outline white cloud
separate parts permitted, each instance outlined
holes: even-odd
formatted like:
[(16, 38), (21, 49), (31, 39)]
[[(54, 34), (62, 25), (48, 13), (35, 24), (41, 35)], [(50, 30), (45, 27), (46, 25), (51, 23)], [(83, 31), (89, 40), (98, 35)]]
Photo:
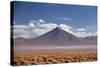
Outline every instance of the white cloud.
[(47, 23), (43, 24), (40, 24), (37, 26), (42, 27), (53, 28), (57, 27), (59, 25), (52, 23)]
[(68, 32), (78, 37), (82, 37), (82, 38), (90, 36), (96, 36), (98, 34), (95, 32), (86, 31), (88, 30), (84, 28), (79, 28), (75, 29), (72, 27), (65, 24), (60, 24), (59, 27), (66, 31), (67, 32)]
[(31, 22), (26, 25), (14, 25), (14, 38), (18, 37), (29, 38), (35, 38), (46, 33), (47, 32), (55, 28), (56, 26), (57, 28), (57, 24), (51, 23), (42, 23), (38, 21), (36, 22), (38, 23)]
[(86, 31), (86, 29), (84, 28), (78, 28), (77, 31)]
[(44, 23), (46, 22), (42, 19), (39, 19), (39, 22)]
[(28, 24), (30, 27), (35, 27), (34, 22), (33, 24), (32, 22)]
[(68, 21), (68, 20), (72, 20), (72, 18), (64, 17), (58, 17), (58, 19)]
[(34, 23), (34, 24), (38, 22), (35, 20), (31, 20), (28, 22), (33, 23)]
[(24, 29), (29, 27), (25, 26), (27, 25), (14, 25), (15, 30), (17, 28), (24, 28)]
[(95, 32), (89, 32), (83, 31), (85, 32), (81, 31), (77, 31), (79, 32), (74, 32), (74, 34), (78, 37), (85, 37), (92, 36), (96, 36), (98, 34)]
[[(44, 21), (41, 20), (39, 20), (37, 21), (34, 20), (29, 23), (25, 25), (14, 25), (14, 35), (15, 39), (17, 37), (32, 38), (35, 38), (44, 34), (50, 31), (51, 30), (52, 30), (57, 27), (59, 27), (68, 32), (78, 37), (84, 37), (91, 36), (95, 36), (98, 34), (95, 32), (90, 32), (86, 30), (88, 29), (83, 28), (79, 28), (75, 29), (72, 27), (66, 24), (58, 24), (60, 25), (53, 23), (47, 23), (43, 20)], [(40, 22), (42, 21), (43, 23)]]
[(72, 27), (68, 25), (64, 24), (60, 24), (59, 27), (61, 27), (61, 28), (69, 30), (73, 28)]
[(74, 29), (72, 32), (75, 36), (79, 37), (83, 37), (84, 39), (84, 37), (93, 36), (97, 36), (97, 32), (92, 32), (87, 30), (89, 29), (83, 28), (76, 28), (78, 29)]

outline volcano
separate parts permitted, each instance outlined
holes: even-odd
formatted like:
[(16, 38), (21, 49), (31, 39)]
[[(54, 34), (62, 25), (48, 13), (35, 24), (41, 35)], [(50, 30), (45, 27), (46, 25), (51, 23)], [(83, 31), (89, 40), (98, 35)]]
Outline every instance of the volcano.
[(64, 41), (62, 42), (67, 41), (73, 41), (78, 40), (80, 39), (75, 36), (69, 33), (58, 27), (54, 29), (43, 35), (35, 39), (40, 40), (42, 40), (49, 41), (47, 40), (52, 41)]
[(73, 45), (71, 46), (75, 45), (73, 46), (78, 45), (83, 45), (92, 44), (96, 44), (96, 41), (92, 41), (88, 39), (83, 38), (79, 38), (70, 33), (65, 31), (62, 29), (58, 27), (57, 27), (52, 30), (36, 38), (32, 39), (26, 39), (20, 38), (22, 39), (18, 38), (14, 39), (14, 43), (16, 44), (25, 45), (41, 46), (66, 46)]

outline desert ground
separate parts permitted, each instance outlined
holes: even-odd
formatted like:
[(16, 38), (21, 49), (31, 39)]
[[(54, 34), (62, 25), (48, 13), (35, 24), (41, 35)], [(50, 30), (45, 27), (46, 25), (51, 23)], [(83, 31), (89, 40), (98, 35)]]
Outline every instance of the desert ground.
[(14, 51), (14, 59), (13, 63), (15, 66), (24, 65), (31, 65), (46, 64), (51, 64), (64, 63), (79, 62), (85, 62), (96, 61), (97, 60), (97, 56), (96, 49), (89, 49), (85, 50), (87, 49), (83, 50), (85, 49), (74, 50), (60, 49), (61, 50), (57, 49), (51, 49), (53, 50), (47, 49), (39, 49), (41, 50), (36, 50), (30, 51), (32, 50), (27, 51), (29, 50), (25, 51)]

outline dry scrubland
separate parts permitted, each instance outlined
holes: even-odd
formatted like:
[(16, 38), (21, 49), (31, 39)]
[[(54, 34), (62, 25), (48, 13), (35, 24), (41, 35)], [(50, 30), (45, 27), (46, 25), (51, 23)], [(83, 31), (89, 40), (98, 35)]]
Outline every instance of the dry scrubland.
[(23, 52), (25, 53), (21, 52), (15, 52), (14, 57), (14, 65), (18, 65), (16, 66), (23, 65), (30, 65), (45, 64), (50, 64), (63, 63), (78, 62), (94, 61), (98, 60), (97, 59), (97, 55), (96, 52), (88, 52), (84, 51), (76, 52), (71, 52), (67, 51), (69, 52), (64, 51), (62, 52), (63, 51), (59, 52), (61, 51), (57, 52), (56, 51), (54, 52), (50, 51), (52, 52), (47, 51), (43, 52), (41, 51), (40, 53), (39, 51), (37, 52), (32, 53), (34, 52)]

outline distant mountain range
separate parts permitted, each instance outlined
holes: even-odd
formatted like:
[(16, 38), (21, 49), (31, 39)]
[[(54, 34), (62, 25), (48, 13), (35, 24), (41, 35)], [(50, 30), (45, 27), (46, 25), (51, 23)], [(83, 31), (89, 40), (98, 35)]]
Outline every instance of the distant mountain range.
[(13, 41), (14, 39), (14, 43), (17, 47), (17, 45), (26, 45), (41, 46), (62, 46), (77, 45), (96, 45), (97, 43), (97, 36), (95, 36), (91, 37), (93, 36), (84, 38), (79, 38), (75, 36), (70, 33), (65, 31), (62, 29), (58, 27), (56, 27), (56, 28), (50, 31), (45, 34), (43, 34), (43, 35), (33, 39), (18, 38), (14, 38)]

